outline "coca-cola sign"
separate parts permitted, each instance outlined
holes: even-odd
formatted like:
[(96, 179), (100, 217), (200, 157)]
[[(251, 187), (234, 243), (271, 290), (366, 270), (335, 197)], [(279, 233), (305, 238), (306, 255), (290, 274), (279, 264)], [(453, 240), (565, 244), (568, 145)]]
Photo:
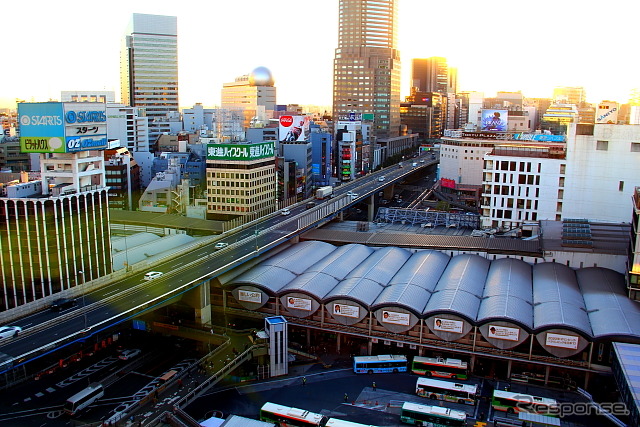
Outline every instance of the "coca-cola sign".
[(284, 127), (290, 127), (293, 123), (293, 116), (287, 115), (285, 116), (281, 116), (280, 119), (280, 125)]

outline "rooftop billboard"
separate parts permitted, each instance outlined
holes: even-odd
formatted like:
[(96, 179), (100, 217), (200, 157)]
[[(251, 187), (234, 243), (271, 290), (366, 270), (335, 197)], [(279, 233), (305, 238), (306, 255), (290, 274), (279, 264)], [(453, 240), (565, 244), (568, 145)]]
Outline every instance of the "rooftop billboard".
[(496, 110), (482, 109), (482, 125), (481, 130), (486, 131), (507, 131), (508, 123), (508, 110)]
[(293, 142), (308, 141), (310, 137), (310, 116), (295, 116), (285, 115), (280, 117), (279, 134), (279, 140), (282, 142)]
[(248, 144), (207, 144), (207, 160), (244, 161), (251, 161), (275, 156), (274, 142), (272, 141)]
[(74, 103), (47, 102), (43, 103), (18, 103), (21, 151), (25, 153), (66, 153), (91, 150), (101, 150), (107, 148), (106, 103)]

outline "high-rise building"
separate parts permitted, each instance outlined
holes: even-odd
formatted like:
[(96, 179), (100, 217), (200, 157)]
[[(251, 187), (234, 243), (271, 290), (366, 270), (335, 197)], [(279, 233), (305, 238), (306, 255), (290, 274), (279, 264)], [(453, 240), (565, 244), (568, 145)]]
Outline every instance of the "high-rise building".
[(444, 100), (443, 109), (444, 113), (443, 127), (447, 129), (452, 129), (456, 127), (456, 97), (458, 81), (457, 74), (457, 68), (449, 67), (446, 58), (440, 57), (432, 57), (428, 58), (420, 58), (412, 60), (412, 88), (415, 87), (417, 92), (435, 92), (441, 94)]
[(428, 58), (417, 58), (412, 60), (412, 87), (416, 87), (418, 92), (437, 92), (445, 96), (448, 94), (457, 92), (457, 68), (449, 67), (446, 58), (438, 57), (432, 57)]
[(339, 0), (339, 34), (338, 47), (335, 51), (333, 85), (333, 113), (336, 121), (341, 117), (346, 117), (350, 113), (373, 114), (373, 134), (380, 139), (399, 136), (400, 120), (400, 56), (397, 46), (397, 0)]
[(237, 77), (234, 82), (224, 83), (221, 95), (221, 104), (222, 108), (234, 111), (241, 111), (244, 117), (243, 126), (245, 130), (250, 127), (253, 120), (260, 120), (264, 121), (272, 115), (276, 105), (276, 89), (271, 72), (265, 67), (258, 67), (249, 74)]
[(407, 96), (405, 102), (401, 104), (401, 121), (403, 125), (406, 125), (410, 132), (417, 133), (422, 141), (439, 138), (441, 137), (443, 129), (445, 112), (444, 107), (446, 103), (443, 99), (443, 95), (437, 92), (418, 92), (416, 87), (412, 87), (410, 96)]
[(121, 51), (121, 102), (132, 107), (139, 107), (141, 115), (146, 115), (149, 119), (149, 136), (152, 141), (167, 127), (161, 124), (167, 120), (167, 115), (175, 114), (179, 111), (178, 96), (177, 18), (173, 16), (152, 15), (134, 13), (125, 35)]

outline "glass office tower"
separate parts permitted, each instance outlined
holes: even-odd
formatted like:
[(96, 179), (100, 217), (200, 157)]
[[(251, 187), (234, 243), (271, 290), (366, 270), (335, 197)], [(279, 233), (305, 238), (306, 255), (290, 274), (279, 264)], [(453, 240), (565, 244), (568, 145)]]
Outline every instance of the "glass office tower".
[(339, 40), (334, 59), (333, 102), (334, 121), (338, 121), (342, 117), (348, 117), (350, 113), (374, 114), (374, 135), (380, 139), (399, 136), (400, 118), (399, 110), (400, 100), (400, 56), (397, 47), (397, 0), (339, 0)]
[(173, 16), (151, 15), (134, 13), (126, 32), (121, 52), (121, 103), (139, 108), (142, 116), (145, 112), (149, 120), (149, 132), (150, 140), (154, 141), (161, 132), (162, 122), (166, 120), (168, 112), (179, 112), (178, 97), (178, 63), (177, 40), (177, 18)]

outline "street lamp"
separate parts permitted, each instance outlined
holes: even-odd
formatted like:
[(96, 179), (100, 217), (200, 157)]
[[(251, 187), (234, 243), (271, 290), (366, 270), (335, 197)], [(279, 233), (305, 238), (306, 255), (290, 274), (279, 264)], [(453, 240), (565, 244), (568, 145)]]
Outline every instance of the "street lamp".
[[(85, 299), (85, 293), (84, 286), (83, 285), (82, 293), (82, 307), (84, 322), (84, 329), (88, 328), (87, 327), (87, 317)], [(77, 273), (82, 276), (82, 280), (81, 285), (85, 284), (85, 280), (84, 271), (80, 269)]]

